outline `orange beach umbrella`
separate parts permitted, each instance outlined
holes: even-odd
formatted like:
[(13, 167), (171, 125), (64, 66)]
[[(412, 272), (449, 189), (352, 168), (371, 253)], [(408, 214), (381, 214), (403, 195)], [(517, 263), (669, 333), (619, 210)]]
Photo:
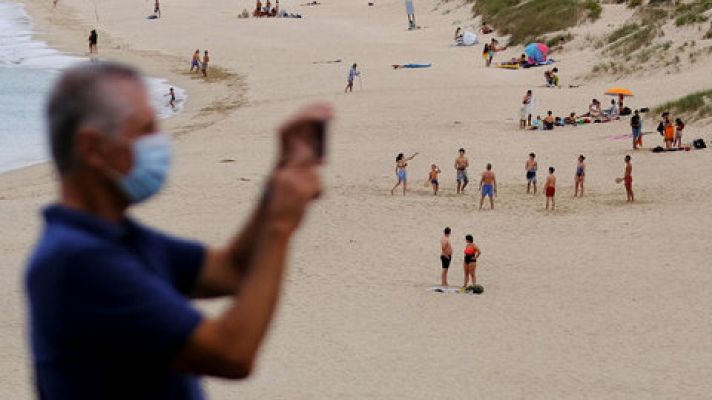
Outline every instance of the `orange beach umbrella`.
[(623, 96), (631, 97), (635, 95), (629, 90), (624, 88), (616, 87), (614, 87), (609, 89), (605, 92), (606, 95)]

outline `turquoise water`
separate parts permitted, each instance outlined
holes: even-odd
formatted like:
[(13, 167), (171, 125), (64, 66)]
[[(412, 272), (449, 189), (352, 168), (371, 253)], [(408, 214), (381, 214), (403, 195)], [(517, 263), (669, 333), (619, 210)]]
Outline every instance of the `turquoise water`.
[(44, 161), (47, 157), (45, 141), (43, 111), (45, 98), (58, 71), (40, 68), (24, 68), (0, 67), (0, 121), (0, 172)]
[[(49, 157), (46, 141), (44, 114), (45, 103), (54, 81), (62, 69), (87, 59), (64, 54), (49, 47), (43, 42), (34, 39), (32, 23), (23, 5), (0, 0), (0, 172), (11, 170), (46, 161)], [(149, 88), (151, 99), (159, 118), (168, 118), (181, 110), (187, 97), (181, 88), (174, 87), (179, 102), (175, 111), (168, 106), (165, 95), (171, 85), (165, 79), (149, 78), (145, 81)]]

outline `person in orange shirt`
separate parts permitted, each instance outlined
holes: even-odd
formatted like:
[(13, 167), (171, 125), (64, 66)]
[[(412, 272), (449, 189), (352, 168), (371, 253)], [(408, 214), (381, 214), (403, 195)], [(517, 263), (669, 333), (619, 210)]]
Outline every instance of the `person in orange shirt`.
[(472, 284), (476, 286), (476, 274), (477, 260), (481, 253), (478, 247), (474, 244), (474, 240), (472, 235), (468, 234), (465, 238), (466, 242), (466, 246), (464, 252), (464, 283), (463, 288), (467, 288), (470, 277), (472, 280)]
[(664, 114), (664, 133), (665, 149), (671, 149), (675, 136), (675, 127), (672, 121), (672, 119), (669, 113)]

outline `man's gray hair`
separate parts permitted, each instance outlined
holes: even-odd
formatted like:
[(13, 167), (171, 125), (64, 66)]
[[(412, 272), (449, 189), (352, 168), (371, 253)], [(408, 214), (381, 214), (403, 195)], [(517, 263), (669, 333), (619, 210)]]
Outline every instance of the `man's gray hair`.
[(142, 79), (140, 74), (137, 70), (122, 64), (107, 62), (82, 64), (68, 69), (62, 73), (52, 91), (47, 106), (47, 115), (50, 146), (53, 160), (60, 175), (72, 169), (77, 161), (74, 152), (74, 140), (77, 132), (83, 127), (89, 125), (106, 134), (116, 134), (126, 116), (122, 108), (126, 106), (112, 94), (108, 84), (113, 80), (130, 80), (142, 84)]

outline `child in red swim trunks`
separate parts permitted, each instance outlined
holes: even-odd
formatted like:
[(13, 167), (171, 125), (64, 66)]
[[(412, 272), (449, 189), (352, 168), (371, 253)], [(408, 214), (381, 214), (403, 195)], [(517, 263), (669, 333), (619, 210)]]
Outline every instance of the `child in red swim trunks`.
[(555, 206), (555, 201), (556, 179), (555, 174), (554, 176), (555, 168), (553, 167), (549, 167), (549, 174), (547, 177), (545, 185), (546, 203), (546, 208), (548, 211), (550, 200), (551, 202), (551, 209), (554, 210)]
[(634, 202), (634, 195), (632, 187), (633, 178), (632, 177), (632, 168), (631, 157), (630, 155), (626, 155), (624, 160), (626, 165), (623, 179), (625, 188), (626, 189), (627, 199), (628, 202)]

